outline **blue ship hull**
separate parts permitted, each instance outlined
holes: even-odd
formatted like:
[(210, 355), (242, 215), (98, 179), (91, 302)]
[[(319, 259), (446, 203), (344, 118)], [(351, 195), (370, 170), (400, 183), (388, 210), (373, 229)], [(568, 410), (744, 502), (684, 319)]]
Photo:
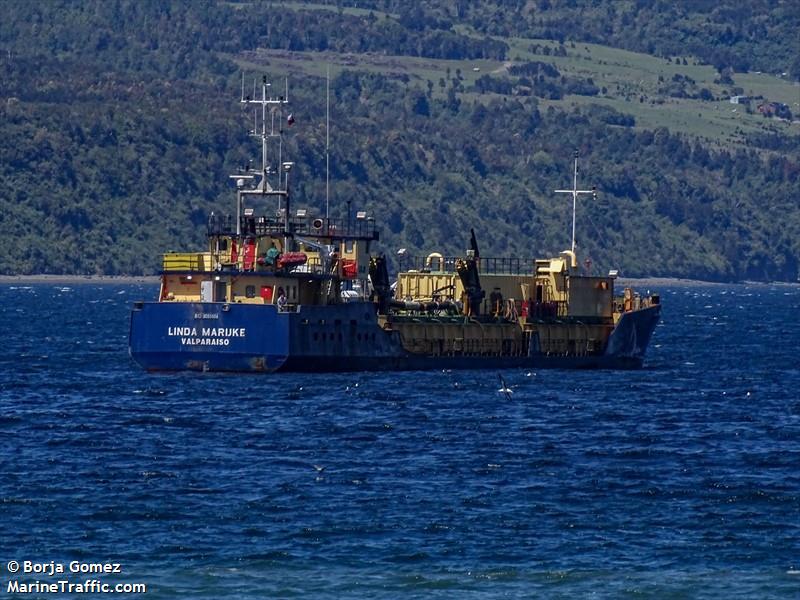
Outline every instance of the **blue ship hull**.
[(426, 355), (410, 353), (403, 348), (398, 331), (383, 331), (378, 322), (372, 302), (354, 302), (331, 306), (301, 306), (297, 312), (279, 312), (274, 305), (211, 303), (140, 302), (135, 304), (131, 315), (130, 354), (137, 363), (148, 371), (177, 371), (184, 370), (242, 372), (306, 371), (311, 372), (503, 368), (605, 368), (628, 369), (641, 367), (647, 345), (659, 318), (660, 306), (623, 314), (602, 353), (582, 356), (554, 355), (532, 352), (525, 356)]

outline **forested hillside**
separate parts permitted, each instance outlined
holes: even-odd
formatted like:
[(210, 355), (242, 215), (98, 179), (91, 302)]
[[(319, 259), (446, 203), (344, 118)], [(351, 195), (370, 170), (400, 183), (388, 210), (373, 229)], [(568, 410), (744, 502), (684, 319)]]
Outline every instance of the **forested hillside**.
[[(227, 175), (258, 154), (255, 141), (246, 135), (250, 117), (239, 109), (241, 74), (289, 82), (295, 120), (284, 151), (298, 164), (293, 174), (295, 204), (324, 212), (325, 71), (331, 68), (332, 217), (363, 208), (381, 224), (383, 250), (462, 252), (474, 226), (485, 255), (549, 255), (569, 246), (571, 201), (552, 190), (570, 186), (573, 151), (580, 151), (582, 185), (598, 187), (598, 200), (582, 199), (578, 219), (578, 251), (599, 269), (618, 268), (627, 276), (674, 276), (721, 280), (797, 280), (800, 269), (800, 124), (792, 122), (800, 111), (800, 67), (792, 41), (800, 27), (797, 5), (791, 2), (627, 2), (356, 2), (346, 3), (71, 1), (26, 2), (5, 2), (0, 40), (0, 273), (137, 274), (156, 272), (162, 251), (201, 248), (209, 212), (233, 212), (235, 192)], [(749, 96), (745, 104), (732, 106), (731, 95)]]

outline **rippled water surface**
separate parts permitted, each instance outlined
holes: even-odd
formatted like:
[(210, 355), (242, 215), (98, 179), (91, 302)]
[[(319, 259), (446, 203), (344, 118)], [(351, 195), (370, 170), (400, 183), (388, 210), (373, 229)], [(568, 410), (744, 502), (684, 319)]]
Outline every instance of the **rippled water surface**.
[(320, 375), (222, 376), (211, 374), (148, 375), (135, 368), (127, 354), (128, 312), (132, 300), (156, 296), (156, 288), (142, 284), (5, 284), (0, 285), (2, 334), (0, 410), (0, 581), (6, 593), (8, 560), (120, 562), (124, 581), (146, 582), (149, 598), (396, 598), (604, 597), (683, 598), (797, 598), (800, 588), (800, 287), (683, 285), (661, 288), (665, 309), (644, 369), (636, 372), (502, 371), (513, 395), (501, 394), (498, 371)]

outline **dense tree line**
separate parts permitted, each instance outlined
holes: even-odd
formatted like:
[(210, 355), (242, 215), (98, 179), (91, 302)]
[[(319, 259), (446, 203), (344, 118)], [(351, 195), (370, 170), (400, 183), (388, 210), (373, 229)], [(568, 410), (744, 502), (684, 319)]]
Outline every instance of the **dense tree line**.
[[(627, 0), (608, 2), (592, 0), (495, 0), (491, 2), (471, 2), (467, 0), (422, 0), (415, 2), (418, 25), (458, 20), (485, 34), (504, 37), (511, 36), (592, 42), (665, 57), (693, 55), (721, 70), (731, 68), (738, 72), (754, 70), (779, 74), (785, 72), (800, 81), (800, 54), (797, 47), (797, 33), (800, 29), (800, 11), (796, 2), (767, 0), (694, 0), (690, 2), (670, 2), (666, 0)], [(366, 7), (391, 12), (402, 12), (406, 0), (328, 0), (330, 4)]]
[(6, 50), (52, 58), (59, 57), (84, 58), (91, 61), (98, 52), (108, 66), (133, 71), (151, 70), (183, 78), (192, 75), (225, 72), (216, 53), (235, 53), (260, 47), (298, 51), (371, 52), (448, 59), (505, 59), (508, 48), (507, 43), (486, 37), (479, 39), (449, 30), (426, 28), (420, 31), (411, 31), (395, 19), (353, 15), (335, 11), (290, 10), (273, 7), (272, 2), (248, 3), (238, 9), (234, 4), (205, 0), (187, 3), (174, 0), (163, 2), (138, 2), (130, 0), (87, 0), (76, 5), (68, 0), (37, 2), (9, 0), (10, 16), (0, 21), (0, 38)]

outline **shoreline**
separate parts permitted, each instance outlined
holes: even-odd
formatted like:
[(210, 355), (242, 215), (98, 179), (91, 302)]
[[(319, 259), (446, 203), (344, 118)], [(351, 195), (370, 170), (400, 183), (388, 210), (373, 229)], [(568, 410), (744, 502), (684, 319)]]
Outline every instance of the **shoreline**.
[[(42, 284), (46, 283), (59, 284), (128, 284), (132, 283), (153, 284), (159, 283), (161, 277), (157, 275), (127, 276), (83, 275), (67, 275), (38, 274), (34, 275), (0, 275), (0, 285), (7, 284)], [(714, 282), (684, 278), (652, 277), (634, 278), (620, 277), (617, 281), (617, 286), (670, 286), (674, 287), (683, 286), (713, 286), (736, 285), (800, 285), (800, 282), (766, 282), (752, 281), (730, 282)]]
[(686, 286), (790, 286), (796, 286), (800, 285), (800, 281), (795, 282), (783, 281), (753, 281), (749, 280), (730, 282), (709, 281), (684, 278), (652, 277), (633, 278), (621, 277), (617, 280), (619, 285), (635, 287), (642, 286), (671, 286), (675, 287)]
[(139, 283), (156, 284), (160, 280), (159, 276), (128, 276), (64, 275), (39, 274), (35, 275), (0, 275), (0, 284), (11, 284), (15, 283), (28, 284), (32, 283), (36, 284), (41, 283), (66, 284), (105, 284), (128, 283)]

